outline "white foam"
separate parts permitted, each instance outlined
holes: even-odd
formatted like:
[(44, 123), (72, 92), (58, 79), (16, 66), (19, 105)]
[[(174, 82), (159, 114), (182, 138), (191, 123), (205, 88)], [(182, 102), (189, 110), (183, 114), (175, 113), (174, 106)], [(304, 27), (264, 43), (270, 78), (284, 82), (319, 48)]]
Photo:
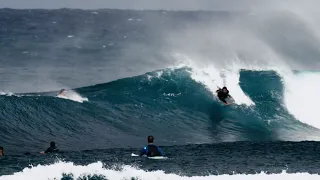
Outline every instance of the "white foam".
[(163, 75), (163, 71), (157, 71), (155, 75), (154, 76), (152, 75), (147, 75), (149, 74), (146, 75), (149, 82), (150, 80), (151, 82), (152, 78), (159, 78)]
[(156, 74), (157, 74), (157, 78), (159, 78), (163, 75), (163, 71), (157, 71)]
[(0, 90), (0, 95), (5, 96), (13, 96), (14, 94), (15, 93), (9, 92), (1, 92)]
[(64, 95), (57, 95), (58, 98), (61, 98), (70, 100), (82, 103), (85, 101), (88, 101), (88, 98), (83, 97), (82, 98), (79, 94), (72, 90), (67, 90), (62, 94)]
[(152, 81), (151, 80), (153, 77), (154, 76), (148, 75), (147, 76), (148, 81)]
[(178, 94), (172, 93), (166, 93), (168, 94), (164, 93), (163, 92), (163, 96), (176, 97), (181, 95), (181, 93), (176, 93)]
[(319, 95), (320, 89), (320, 73), (312, 72), (304, 72), (306, 73), (293, 74), (285, 76), (284, 79), (285, 86), (284, 101), (285, 105), (289, 112), (293, 115), (300, 121), (307, 124), (320, 129), (320, 122), (318, 118), (320, 114), (319, 111), (320, 93)]
[(186, 64), (184, 65), (192, 68), (191, 72), (191, 78), (198, 82), (199, 82), (206, 86), (212, 93), (214, 95), (216, 94), (216, 90), (220, 87), (226, 86), (229, 90), (231, 95), (234, 99), (236, 104), (254, 105), (254, 103), (242, 90), (239, 84), (240, 73), (239, 73), (240, 67), (235, 67), (237, 66), (229, 67), (232, 69), (216, 68), (214, 65), (210, 64), (201, 67), (188, 57), (180, 54), (176, 54), (175, 58), (176, 57), (180, 62), (178, 66), (181, 66), (181, 64)]
[(279, 174), (268, 174), (264, 173), (247, 175), (245, 174), (221, 175), (195, 176), (188, 177), (175, 174), (167, 174), (162, 170), (148, 172), (143, 170), (132, 167), (127, 165), (123, 166), (121, 170), (113, 170), (112, 168), (108, 169), (103, 167), (103, 163), (99, 162), (93, 163), (86, 166), (75, 165), (71, 162), (58, 162), (51, 165), (40, 165), (33, 167), (29, 168), (25, 168), (23, 171), (15, 173), (12, 175), (5, 175), (0, 177), (0, 180), (18, 180), (22, 179), (26, 180), (61, 179), (63, 174), (72, 174), (74, 179), (79, 179), (85, 176), (95, 175), (99, 176), (103, 176), (107, 179), (112, 180), (127, 179), (131, 179), (133, 178), (143, 180), (183, 180), (187, 179), (194, 180), (206, 180), (210, 179), (219, 180), (270, 180), (268, 179), (279, 180), (287, 179), (296, 180), (304, 179), (313, 180), (318, 180), (320, 177), (318, 174), (300, 173), (289, 174), (284, 171)]

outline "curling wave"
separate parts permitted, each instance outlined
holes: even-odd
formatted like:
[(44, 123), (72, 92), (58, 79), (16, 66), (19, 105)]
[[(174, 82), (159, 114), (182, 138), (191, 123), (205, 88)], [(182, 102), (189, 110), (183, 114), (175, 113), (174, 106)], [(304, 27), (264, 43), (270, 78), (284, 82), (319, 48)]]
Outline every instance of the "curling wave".
[[(293, 107), (288, 105), (290, 94), (286, 94), (288, 87), (284, 87), (283, 78), (274, 71), (255, 71), (243, 70), (239, 72), (239, 87), (242, 92), (238, 94), (231, 89), (230, 90), (236, 101), (235, 105), (226, 106), (219, 102), (207, 85), (196, 80), (191, 68), (179, 68), (177, 69), (166, 69), (147, 73), (143, 75), (122, 79), (108, 83), (75, 89), (69, 99), (55, 97), (58, 92), (51, 92), (24, 94), (4, 95), (0, 97), (1, 111), (0, 115), (1, 123), (0, 135), (9, 148), (19, 149), (16, 144), (27, 144), (26, 149), (31, 151), (42, 148), (38, 146), (42, 142), (53, 139), (66, 149), (84, 149), (118, 147), (122, 147), (124, 141), (126, 145), (133, 146), (143, 143), (146, 134), (154, 134), (160, 143), (165, 145), (209, 143), (230, 141), (277, 140), (315, 140), (319, 131), (295, 114)], [(236, 102), (244, 95), (254, 103), (248, 104)], [(80, 103), (74, 97), (87, 100)]]

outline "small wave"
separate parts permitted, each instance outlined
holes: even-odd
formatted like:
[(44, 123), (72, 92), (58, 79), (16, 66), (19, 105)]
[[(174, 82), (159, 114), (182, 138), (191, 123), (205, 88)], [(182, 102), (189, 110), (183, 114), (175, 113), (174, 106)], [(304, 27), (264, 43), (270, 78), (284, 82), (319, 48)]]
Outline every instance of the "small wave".
[(4, 92), (0, 92), (0, 95), (3, 96), (10, 96), (15, 95), (11, 92), (6, 92), (8, 93)]
[(61, 179), (67, 177), (74, 179), (107, 179), (112, 180), (125, 179), (132, 180), (130, 179), (149, 180), (159, 180), (163, 179), (182, 180), (188, 179), (193, 180), (193, 179), (200, 180), (214, 179), (221, 180), (255, 180), (257, 179), (262, 180), (275, 179), (273, 180), (292, 179), (304, 179), (315, 180), (320, 178), (320, 175), (316, 174), (303, 173), (299, 173), (289, 174), (284, 171), (279, 174), (267, 174), (263, 172), (258, 174), (249, 174), (217, 175), (197, 176), (193, 176), (189, 177), (176, 174), (168, 174), (161, 170), (153, 171), (146, 171), (127, 165), (121, 166), (123, 167), (115, 171), (114, 168), (105, 168), (102, 162), (98, 162), (94, 163), (84, 166), (80, 165), (76, 165), (71, 162), (58, 162), (51, 165), (38, 165), (30, 168), (26, 168), (21, 172), (14, 173), (13, 175), (5, 175), (0, 177), (0, 180), (15, 180), (20, 179), (29, 180), (57, 179)]
[(66, 99), (82, 103), (85, 101), (88, 101), (88, 98), (84, 97), (81, 97), (79, 94), (72, 90), (69, 90), (65, 91), (63, 95), (57, 95), (58, 98)]

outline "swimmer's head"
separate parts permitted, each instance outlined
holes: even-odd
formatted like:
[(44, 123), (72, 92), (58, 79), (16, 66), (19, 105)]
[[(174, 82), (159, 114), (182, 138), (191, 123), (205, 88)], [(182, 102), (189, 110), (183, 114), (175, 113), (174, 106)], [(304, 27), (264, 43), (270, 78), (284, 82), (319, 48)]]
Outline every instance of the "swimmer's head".
[(148, 143), (153, 143), (154, 141), (154, 137), (152, 136), (148, 136)]
[(52, 141), (50, 144), (50, 147), (55, 147), (55, 142)]

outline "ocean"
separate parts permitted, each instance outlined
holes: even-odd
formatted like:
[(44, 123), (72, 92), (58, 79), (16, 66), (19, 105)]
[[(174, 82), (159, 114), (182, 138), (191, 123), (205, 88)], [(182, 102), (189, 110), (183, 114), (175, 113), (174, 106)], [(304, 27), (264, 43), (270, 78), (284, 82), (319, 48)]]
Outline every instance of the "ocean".
[[(4, 149), (4, 156), (0, 156), (0, 180), (23, 179), (169, 179), (247, 179), (318, 179), (320, 171), (319, 142), (320, 136), (317, 103), (320, 99), (320, 71), (317, 24), (306, 20), (307, 16), (290, 11), (262, 12), (258, 13), (217, 11), (116, 10), (112, 9), (90, 10), (66, 9), (47, 10), (43, 9), (17, 10), (13, 9), (0, 9), (0, 144)], [(160, 146), (167, 158), (158, 160), (134, 156), (146, 145), (149, 134), (155, 136), (155, 144)], [(227, 86), (236, 103), (224, 106), (216, 97), (215, 91), (222, 86)], [(48, 147), (51, 141), (55, 142), (61, 152), (54, 154), (39, 154)], [(61, 88), (67, 89), (64, 97), (57, 96)]]

